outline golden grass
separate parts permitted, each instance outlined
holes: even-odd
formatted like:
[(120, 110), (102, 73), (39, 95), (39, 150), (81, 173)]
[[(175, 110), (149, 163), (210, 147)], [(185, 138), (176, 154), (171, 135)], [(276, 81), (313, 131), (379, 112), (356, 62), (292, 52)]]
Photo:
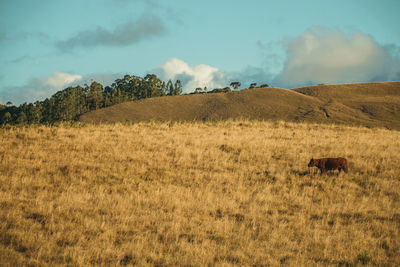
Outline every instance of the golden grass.
[[(400, 265), (400, 132), (378, 129), (278, 122), (227, 121), (212, 123), (144, 123), (130, 125), (104, 125), (77, 127), (62, 126), (0, 129), (0, 262), (5, 265), (78, 265), (197, 265), (353, 265)], [(313, 168), (310, 173), (307, 165), (310, 158), (343, 156), (349, 159), (349, 173), (320, 175)]]

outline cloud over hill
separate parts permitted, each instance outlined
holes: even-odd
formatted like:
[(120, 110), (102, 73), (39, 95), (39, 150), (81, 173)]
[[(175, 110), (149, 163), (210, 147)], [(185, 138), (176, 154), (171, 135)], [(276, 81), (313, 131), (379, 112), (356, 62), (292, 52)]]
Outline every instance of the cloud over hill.
[(287, 58), (282, 71), (274, 78), (274, 84), (286, 88), (322, 83), (344, 83), (400, 80), (400, 59), (392, 53), (390, 47), (383, 46), (377, 43), (372, 36), (355, 31), (350, 34), (346, 34), (339, 30), (332, 30), (322, 27), (315, 27), (303, 33), (300, 37), (286, 39), (285, 45)]
[(266, 82), (281, 88), (292, 88), (323, 83), (354, 83), (361, 82), (394, 81), (400, 80), (400, 48), (395, 45), (381, 45), (371, 36), (355, 30), (349, 34), (339, 30), (334, 30), (324, 27), (313, 27), (297, 37), (287, 38), (281, 45), (285, 48), (286, 59), (281, 70), (276, 74), (271, 73), (269, 69), (250, 65), (238, 72), (231, 72), (203, 64), (191, 66), (179, 58), (172, 58), (152, 71), (163, 79), (168, 80), (180, 79), (183, 83), (185, 93), (192, 92), (197, 87), (205, 87), (212, 88), (228, 86), (231, 81), (241, 81), (243, 86), (248, 86), (253, 82), (262, 83)]
[(227, 85), (227, 78), (225, 73), (221, 70), (217, 68), (204, 64), (200, 64), (195, 66), (191, 66), (185, 62), (177, 58), (171, 58), (164, 63), (153, 70), (153, 72), (159, 76), (163, 80), (173, 80), (180, 79), (183, 85), (184, 93), (192, 92), (195, 88), (199, 87), (204, 88), (205, 86), (210, 89), (218, 87), (222, 87)]

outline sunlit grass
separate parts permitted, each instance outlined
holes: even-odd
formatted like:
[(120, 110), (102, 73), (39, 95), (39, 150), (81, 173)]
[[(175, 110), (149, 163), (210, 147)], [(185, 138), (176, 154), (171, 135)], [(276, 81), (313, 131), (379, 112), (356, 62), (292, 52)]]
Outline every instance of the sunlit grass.
[[(400, 265), (400, 149), (400, 132), (378, 129), (277, 122), (227, 121), (204, 123), (152, 123), (104, 125), (76, 127), (67, 126), (0, 129), (0, 262), (12, 265), (132, 265), (280, 265), (335, 265), (345, 264)], [(345, 156), (349, 162), (349, 173), (320, 175), (317, 170), (306, 168), (310, 158)]]

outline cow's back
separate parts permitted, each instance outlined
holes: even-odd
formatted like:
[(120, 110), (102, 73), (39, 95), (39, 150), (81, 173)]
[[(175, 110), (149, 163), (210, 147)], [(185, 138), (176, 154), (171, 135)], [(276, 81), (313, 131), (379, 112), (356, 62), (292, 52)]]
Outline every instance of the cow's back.
[(311, 160), (308, 166), (310, 167), (313, 166), (318, 167), (322, 173), (326, 172), (328, 170), (340, 170), (338, 171), (344, 170), (347, 174), (348, 170), (347, 163), (347, 159), (338, 157), (340, 158), (329, 158), (311, 159)]
[(344, 158), (327, 158), (325, 159), (324, 160), (325, 164), (325, 168), (328, 170), (332, 170), (340, 168), (346, 168), (347, 170), (347, 160)]

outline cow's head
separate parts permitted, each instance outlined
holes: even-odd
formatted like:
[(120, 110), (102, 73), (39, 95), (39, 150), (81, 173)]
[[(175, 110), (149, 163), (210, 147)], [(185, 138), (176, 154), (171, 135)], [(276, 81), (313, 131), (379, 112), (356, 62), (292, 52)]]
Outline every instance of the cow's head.
[(317, 160), (315, 160), (312, 158), (309, 163), (308, 166), (309, 167), (317, 166)]

